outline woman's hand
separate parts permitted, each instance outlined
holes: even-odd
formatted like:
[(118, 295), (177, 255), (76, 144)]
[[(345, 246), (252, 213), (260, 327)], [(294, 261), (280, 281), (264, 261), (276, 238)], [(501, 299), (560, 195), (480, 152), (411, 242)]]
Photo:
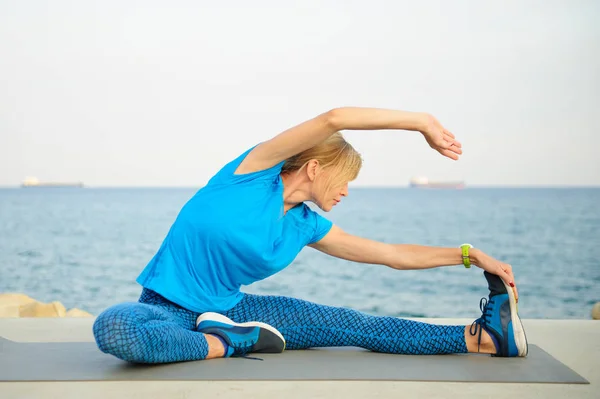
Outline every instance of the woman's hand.
[(423, 114), (422, 126), (419, 130), (424, 136), (430, 147), (434, 149), (443, 155), (454, 160), (458, 160), (460, 155), (462, 154), (462, 147), (461, 143), (455, 140), (455, 136), (441, 125), (439, 121), (433, 116), (429, 114)]
[(470, 251), (470, 258), (472, 258), (475, 265), (488, 272), (497, 275), (510, 286), (511, 286), (516, 300), (518, 303), (518, 293), (511, 265), (501, 262), (479, 250), (473, 248)]

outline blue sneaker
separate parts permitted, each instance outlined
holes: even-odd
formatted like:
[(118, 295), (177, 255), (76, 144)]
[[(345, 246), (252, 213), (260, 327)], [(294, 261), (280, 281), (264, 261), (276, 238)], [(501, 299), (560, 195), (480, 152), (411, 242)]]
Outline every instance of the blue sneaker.
[(248, 353), (282, 353), (285, 349), (286, 343), (284, 338), (278, 330), (268, 324), (259, 322), (235, 323), (230, 319), (220, 314), (211, 312), (207, 312), (200, 315), (196, 320), (197, 331), (207, 334), (216, 335), (226, 342), (229, 347), (224, 357), (239, 356), (244, 356)]
[(484, 275), (488, 283), (489, 291), (489, 300), (482, 298), (480, 302), (480, 307), (483, 315), (472, 323), (470, 330), (470, 334), (474, 336), (479, 332), (479, 342), (480, 344), (482, 328), (488, 332), (494, 342), (497, 353), (491, 356), (508, 357), (523, 357), (527, 356), (528, 350), (528, 345), (523, 326), (518, 315), (517, 305), (512, 288), (508, 285), (498, 276), (484, 271)]

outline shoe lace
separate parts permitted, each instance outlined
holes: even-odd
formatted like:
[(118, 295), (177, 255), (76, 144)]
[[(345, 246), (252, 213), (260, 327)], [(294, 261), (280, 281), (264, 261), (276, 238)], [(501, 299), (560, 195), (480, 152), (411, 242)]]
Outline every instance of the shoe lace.
[(248, 351), (249, 353), (250, 347), (255, 343), (251, 341), (243, 340), (245, 341), (239, 341), (232, 343), (232, 347), (234, 348), (234, 352), (237, 356), (235, 357), (240, 357), (245, 359), (254, 360), (258, 360), (262, 361), (265, 360), (261, 358), (248, 356)]
[(256, 360), (263, 361), (265, 360), (261, 358), (248, 356), (249, 355), (245, 354), (239, 357), (242, 357), (240, 358), (251, 360)]
[(472, 336), (478, 335), (478, 353), (480, 349), (481, 337), (483, 329), (489, 322), (492, 315), (492, 311), (491, 306), (488, 306), (488, 302), (487, 298), (483, 297), (480, 301), (480, 309), (483, 315), (477, 319), (472, 323), (470, 327), (469, 332)]

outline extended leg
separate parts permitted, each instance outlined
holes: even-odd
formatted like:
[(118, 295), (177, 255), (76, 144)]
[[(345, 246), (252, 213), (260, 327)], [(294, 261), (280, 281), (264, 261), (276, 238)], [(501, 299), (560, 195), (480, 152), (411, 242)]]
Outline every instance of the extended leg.
[(243, 300), (235, 307), (224, 314), (236, 322), (259, 321), (272, 325), (283, 334), (287, 342), (287, 349), (303, 349), (311, 347), (340, 346), (357, 346), (379, 352), (406, 354), (430, 354), (463, 353), (467, 352), (465, 337), (465, 326), (437, 325), (390, 317), (380, 317), (370, 315), (350, 309), (320, 305), (299, 299), (277, 296), (262, 296), (246, 294)]

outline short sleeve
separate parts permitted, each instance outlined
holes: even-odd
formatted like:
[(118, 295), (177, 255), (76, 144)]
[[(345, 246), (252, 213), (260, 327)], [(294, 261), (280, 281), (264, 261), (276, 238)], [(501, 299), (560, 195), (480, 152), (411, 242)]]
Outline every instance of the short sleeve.
[(318, 213), (314, 211), (307, 207), (306, 207), (313, 222), (314, 232), (308, 244), (312, 244), (317, 242), (323, 238), (331, 229), (334, 224), (329, 220)]
[(255, 145), (227, 164), (209, 181), (209, 184), (239, 184), (247, 182), (263, 180), (272, 180), (280, 174), (284, 161), (281, 162), (267, 169), (259, 171), (243, 174), (234, 174), (235, 171), (245, 158), (256, 146)]

